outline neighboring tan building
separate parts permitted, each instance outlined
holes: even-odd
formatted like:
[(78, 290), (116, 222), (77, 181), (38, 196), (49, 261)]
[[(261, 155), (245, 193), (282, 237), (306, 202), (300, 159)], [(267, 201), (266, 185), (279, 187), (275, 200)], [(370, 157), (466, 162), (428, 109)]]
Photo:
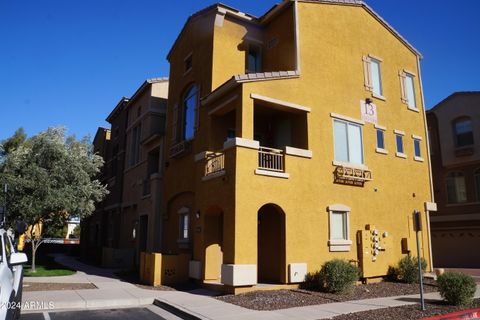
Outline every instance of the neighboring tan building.
[(164, 78), (146, 80), (131, 98), (123, 98), (106, 119), (111, 125), (111, 129), (99, 128), (94, 140), (94, 151), (105, 159), (105, 164), (100, 175), (101, 182), (108, 185), (109, 194), (98, 206), (93, 215), (82, 222), (82, 252), (84, 257), (104, 266), (115, 267), (130, 267), (138, 265), (138, 255), (140, 251), (147, 251), (159, 250), (153, 228), (160, 230), (160, 206), (162, 196), (161, 183), (163, 141), (168, 88), (168, 80)]
[(419, 64), (420, 54), (364, 2), (355, 0), (293, 1), (286, 0), (258, 18), (221, 4), (210, 6), (189, 18), (168, 55), (170, 66), (170, 79), (166, 140), (166, 161), (161, 252), (157, 266), (161, 283), (188, 276), (206, 284), (221, 283), (224, 290), (239, 292), (260, 283), (292, 284), (303, 281), (306, 272), (319, 270), (323, 263), (334, 258), (347, 259), (359, 265), (365, 278), (382, 276), (407, 253), (417, 254), (412, 219), (413, 210), (420, 210), (423, 224), (421, 255), (430, 263), (429, 210), (435, 209), (430, 181), (426, 123)]
[(438, 213), (431, 217), (433, 258), (436, 267), (480, 268), (480, 250), (475, 249), (480, 241), (480, 92), (455, 92), (428, 111), (427, 116), (429, 132), (431, 140), (431, 153), (434, 190), (438, 205)]

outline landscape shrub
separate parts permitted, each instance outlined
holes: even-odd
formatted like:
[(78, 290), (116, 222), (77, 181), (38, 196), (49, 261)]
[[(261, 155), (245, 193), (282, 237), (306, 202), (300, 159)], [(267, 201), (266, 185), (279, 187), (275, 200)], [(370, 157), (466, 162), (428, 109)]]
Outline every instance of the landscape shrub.
[[(406, 283), (412, 283), (419, 282), (418, 267), (418, 257), (412, 257), (409, 255), (401, 259), (396, 267), (390, 267), (388, 271), (388, 278), (391, 280), (398, 281)], [(421, 257), (422, 269), (422, 273), (426, 271), (427, 264), (425, 259)]]
[(476, 284), (474, 280), (471, 276), (462, 273), (456, 272), (447, 272), (437, 277), (437, 282), (439, 289), (440, 295), (444, 298), (447, 303), (454, 305), (465, 305), (471, 303), (473, 299), (476, 289)]
[(353, 265), (345, 260), (335, 259), (325, 263), (318, 274), (318, 278), (319, 288), (323, 291), (334, 293), (341, 293), (346, 292), (354, 288), (355, 283), (359, 278), (359, 268)]
[(306, 274), (304, 282), (300, 285), (300, 288), (310, 290), (318, 290), (320, 289), (319, 278), (319, 271), (315, 271), (317, 272), (310, 272)]

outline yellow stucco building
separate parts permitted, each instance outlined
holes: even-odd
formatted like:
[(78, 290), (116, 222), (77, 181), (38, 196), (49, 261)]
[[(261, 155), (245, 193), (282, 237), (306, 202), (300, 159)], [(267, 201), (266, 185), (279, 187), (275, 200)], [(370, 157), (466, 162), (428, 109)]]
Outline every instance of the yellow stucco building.
[(334, 258), (346, 259), (358, 265), (366, 278), (384, 276), (388, 268), (410, 251), (416, 252), (412, 215), (413, 210), (421, 211), (423, 225), (421, 255), (431, 264), (428, 212), (436, 209), (432, 197), (428, 149), (418, 51), (361, 0), (294, 1), (285, 0), (258, 18), (221, 4), (213, 5), (189, 17), (168, 56), (171, 68), (167, 117), (165, 187), (162, 226), (162, 256), (173, 260), (176, 255), (179, 262), (164, 270), (165, 275), (184, 274), (201, 282), (221, 283), (226, 290), (237, 292), (261, 283), (293, 284), (303, 281), (306, 272), (319, 270), (323, 263)]

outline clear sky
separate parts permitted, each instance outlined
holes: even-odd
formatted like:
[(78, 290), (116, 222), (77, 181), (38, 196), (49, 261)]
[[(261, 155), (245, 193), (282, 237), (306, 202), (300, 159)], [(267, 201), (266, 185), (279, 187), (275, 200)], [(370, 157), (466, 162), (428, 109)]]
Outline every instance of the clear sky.
[[(215, 2), (199, 0), (17, 0), (0, 0), (0, 140), (9, 136), (22, 125), (29, 135), (36, 134), (50, 126), (63, 125), (79, 137), (89, 134), (93, 137), (98, 126), (106, 126), (105, 118), (114, 107), (122, 96), (131, 96), (146, 78), (168, 76), (169, 67), (166, 59), (166, 55), (189, 15)], [(480, 0), (367, 0), (368, 4), (386, 20), (423, 54), (422, 66), (424, 90), (427, 108), (433, 106), (454, 91), (480, 90)], [(254, 15), (261, 15), (280, 0), (224, 0), (224, 3)]]

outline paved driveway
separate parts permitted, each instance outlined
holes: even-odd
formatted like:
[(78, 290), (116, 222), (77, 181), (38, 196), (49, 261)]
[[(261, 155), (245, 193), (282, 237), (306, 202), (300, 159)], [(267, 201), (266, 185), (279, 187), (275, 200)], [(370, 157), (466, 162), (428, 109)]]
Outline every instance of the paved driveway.
[(134, 320), (138, 319), (153, 320), (178, 320), (181, 319), (155, 306), (150, 306), (142, 308), (116, 309), (94, 310), (59, 312), (51, 312), (35, 313), (23, 314), (20, 319), (23, 320), (82, 320), (86, 319), (99, 320)]

